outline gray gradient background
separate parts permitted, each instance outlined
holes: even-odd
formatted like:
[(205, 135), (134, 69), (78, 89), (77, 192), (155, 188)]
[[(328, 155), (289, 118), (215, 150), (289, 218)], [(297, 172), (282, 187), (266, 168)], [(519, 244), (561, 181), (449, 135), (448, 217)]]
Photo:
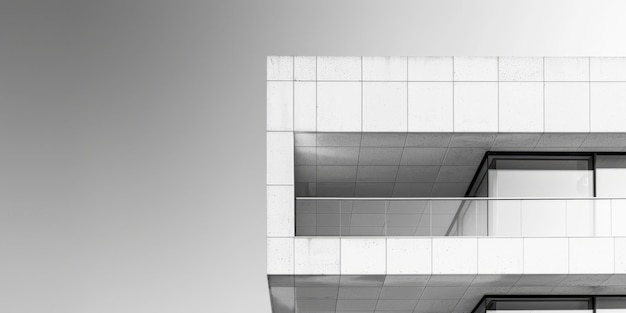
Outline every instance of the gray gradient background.
[(308, 1), (101, 1), (15, 0), (0, 3), (0, 312), (270, 312), (265, 273), (265, 65), (266, 55), (626, 55), (626, 2), (613, 1)]

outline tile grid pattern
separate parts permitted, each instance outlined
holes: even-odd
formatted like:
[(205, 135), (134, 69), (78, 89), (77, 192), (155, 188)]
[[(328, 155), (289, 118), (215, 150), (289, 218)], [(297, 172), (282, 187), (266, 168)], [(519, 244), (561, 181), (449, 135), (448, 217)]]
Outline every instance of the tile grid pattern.
[[(425, 303), (431, 300), (454, 302), (450, 309), (443, 311), (454, 312), (469, 312), (474, 306), (468, 302), (476, 303), (483, 294), (622, 294), (626, 288), (626, 272), (623, 268), (621, 273), (616, 271), (578, 272), (572, 272), (571, 259), (566, 266), (571, 270), (550, 274), (527, 274), (523, 267), (521, 271), (481, 273), (478, 264), (473, 272), (461, 273), (443, 272), (439, 274), (433, 271), (432, 262), (430, 273), (409, 274), (398, 276), (389, 272), (388, 267), (384, 272), (379, 271), (360, 276), (354, 276), (354, 273), (344, 273), (339, 266), (338, 272), (331, 271), (322, 274), (327, 278), (337, 274), (333, 289), (346, 287), (339, 282), (350, 281), (352, 276), (357, 279), (349, 286), (357, 286), (370, 288), (372, 280), (379, 282), (373, 285), (382, 288), (393, 286), (424, 286), (419, 292), (413, 296), (409, 297), (402, 296), (386, 297), (383, 289), (377, 292), (376, 302), (371, 311), (384, 309), (379, 306), (380, 300), (387, 301), (386, 305), (393, 305), (394, 300), (409, 300), (416, 301), (413, 307), (406, 312), (442, 312), (419, 309), (420, 303)], [(341, 300), (368, 300), (372, 298), (361, 292), (361, 296), (341, 297), (341, 290), (336, 290), (333, 310), (327, 312), (334, 312), (339, 310)], [(296, 277), (304, 279), (319, 277), (305, 275), (301, 276), (289, 276), (291, 286), (308, 286), (305, 284), (299, 284), (295, 281)], [(568, 258), (570, 258), (571, 242), (577, 238), (565, 238), (568, 242)], [(615, 247), (617, 240), (626, 240), (622, 238), (604, 238), (612, 241), (610, 246)], [(424, 282), (414, 284), (406, 283), (412, 277)], [(297, 306), (298, 291), (294, 290), (294, 307)], [(392, 281), (401, 276), (405, 282), (399, 284)], [(518, 240), (540, 240), (543, 238), (518, 238)], [(439, 292), (438, 296), (433, 296), (432, 292)], [(410, 309), (397, 307), (393, 310)], [(405, 305), (406, 303), (396, 302), (397, 305)], [(578, 260), (579, 264), (589, 260)], [(498, 238), (505, 241), (510, 238)], [(328, 284), (320, 284), (319, 286), (328, 286)], [(614, 253), (612, 258), (618, 258)], [(447, 289), (442, 287), (457, 287)], [(493, 239), (477, 239), (480, 240), (493, 240)], [(389, 249), (384, 250), (387, 255)], [(351, 310), (358, 309), (352, 306)], [(305, 309), (297, 312), (306, 312)], [(479, 257), (476, 262), (481, 262)], [(509, 244), (504, 241), (503, 245)], [(432, 241), (438, 239), (427, 239)]]
[[(452, 122), (447, 131), (481, 131), (504, 132), (515, 131), (548, 132), (571, 131), (587, 132), (626, 131), (626, 126), (616, 121), (614, 115), (625, 113), (621, 111), (609, 112), (603, 106), (609, 106), (611, 110), (621, 110), (619, 105), (611, 104), (625, 101), (622, 90), (626, 87), (626, 80), (620, 72), (611, 74), (604, 73), (601, 62), (614, 62), (618, 65), (625, 62), (623, 58), (590, 58), (562, 58), (546, 57), (532, 58), (540, 66), (538, 75), (524, 74), (512, 77), (516, 70), (513, 66), (521, 66), (526, 58), (508, 58), (507, 67), (502, 67), (502, 57), (482, 58), (469, 58), (450, 57), (433, 59), (446, 60), (451, 63), (452, 74), (447, 81), (452, 84), (451, 116), (447, 117)], [(308, 131), (375, 131), (381, 127), (390, 131), (409, 131), (421, 126), (412, 121), (410, 113), (412, 105), (409, 90), (413, 84), (425, 84), (446, 81), (440, 77), (433, 79), (422, 77), (411, 77), (411, 71), (417, 71), (410, 66), (414, 59), (430, 60), (431, 58), (399, 57), (395, 58), (368, 58), (367, 63), (363, 57), (358, 57), (359, 68), (352, 68), (345, 64), (350, 57), (311, 57), (311, 67), (315, 68), (315, 76), (300, 78), (291, 75), (276, 76), (268, 74), (268, 82), (292, 81), (316, 83), (316, 94), (320, 95), (319, 83), (343, 85), (352, 82), (358, 82), (360, 87), (359, 102), (360, 118), (357, 129), (346, 123), (351, 117), (338, 115), (338, 121), (324, 121), (324, 126), (319, 123), (321, 110), (329, 114), (341, 112), (343, 105), (321, 103), (316, 99), (316, 121)], [(458, 121), (458, 101), (464, 99), (465, 90), (459, 95), (456, 88), (470, 83), (473, 87), (495, 82), (494, 106), (493, 120), (495, 128), (479, 122), (478, 117), (464, 117), (465, 121)], [(541, 116), (539, 128), (528, 129), (524, 122), (533, 116), (519, 115), (519, 109), (531, 115), (532, 108), (515, 107), (515, 112), (503, 111), (502, 83), (511, 84), (542, 83), (542, 97), (537, 104), (541, 106), (543, 112), (536, 112)], [(365, 106), (363, 89), (370, 88), (363, 83), (405, 83), (407, 103), (371, 103)], [(366, 62), (370, 76), (373, 67), (389, 61), (406, 63), (406, 73), (401, 77), (394, 73), (383, 77), (364, 77)], [(398, 105), (407, 106), (403, 123), (407, 126), (399, 126), (394, 115), (386, 121), (376, 121), (379, 126), (374, 126), (366, 120), (365, 114), (376, 114)], [(558, 93), (577, 89), (581, 81), (587, 83), (585, 87), (588, 99), (575, 105), (568, 112), (567, 94)], [(476, 109), (478, 113), (487, 113), (489, 109), (474, 98), (462, 103), (466, 111)], [(591, 98), (592, 91), (602, 86), (617, 92), (608, 92), (600, 98)], [(488, 64), (491, 62), (496, 64), (494, 73), (480, 73), (481, 63)], [(574, 122), (562, 124), (562, 116), (556, 115), (564, 112), (574, 114)], [(575, 122), (584, 116), (575, 117), (576, 113), (586, 115), (584, 126)], [(305, 62), (296, 57), (291, 66), (295, 70), (294, 62)], [(566, 75), (570, 72), (576, 72), (570, 80)], [(317, 74), (322, 70), (326, 73), (322, 78)], [(586, 67), (582, 73), (580, 67), (583, 62)], [(575, 106), (585, 106), (584, 112)], [(614, 66), (618, 72), (624, 67)], [(457, 67), (458, 62), (465, 65), (461, 68)], [(551, 64), (550, 69), (546, 69), (546, 63)], [(384, 73), (385, 68), (376, 70)], [(600, 73), (593, 77), (590, 73)], [(607, 100), (607, 95), (615, 98)], [(480, 98), (486, 95), (475, 95)], [(548, 93), (552, 96), (546, 99)], [(352, 70), (359, 72), (353, 74)]]
[[(339, 196), (350, 197), (357, 196), (396, 197), (463, 196), (485, 151), (559, 151), (600, 152), (605, 151), (622, 152), (626, 151), (626, 134), (554, 133), (429, 133), (295, 133), (295, 162), (296, 195), (301, 196)], [(313, 175), (308, 173), (315, 167)]]

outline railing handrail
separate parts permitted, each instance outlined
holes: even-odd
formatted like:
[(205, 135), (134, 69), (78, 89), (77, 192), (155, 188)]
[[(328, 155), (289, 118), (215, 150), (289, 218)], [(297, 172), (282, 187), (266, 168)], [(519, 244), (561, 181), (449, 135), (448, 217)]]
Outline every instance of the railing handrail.
[(404, 198), (396, 197), (392, 198), (376, 197), (361, 198), (357, 197), (297, 197), (294, 199), (307, 201), (320, 200), (340, 200), (363, 201), (429, 201), (434, 200), (438, 201), (455, 200), (615, 200), (626, 199), (626, 197), (436, 197)]

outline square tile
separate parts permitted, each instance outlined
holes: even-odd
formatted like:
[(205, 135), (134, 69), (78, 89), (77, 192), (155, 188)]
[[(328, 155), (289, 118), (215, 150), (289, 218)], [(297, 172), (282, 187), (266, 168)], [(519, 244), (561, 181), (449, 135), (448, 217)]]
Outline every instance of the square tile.
[[(316, 159), (317, 165), (352, 165), (356, 166), (358, 162), (359, 156), (359, 147), (317, 147), (312, 150), (316, 153), (317, 158)], [(296, 150), (300, 151), (301, 147)], [(307, 153), (311, 153), (309, 150)]]
[(353, 239), (341, 238), (341, 274), (385, 274), (386, 266), (386, 246), (385, 239)]
[(431, 254), (432, 250), (431, 243), (431, 239), (403, 238), (387, 238), (387, 274), (431, 274)]
[(591, 57), (590, 60), (590, 81), (626, 81), (626, 57)]
[(529, 274), (564, 274), (568, 273), (568, 238), (524, 238), (524, 273)]
[(499, 57), (499, 77), (500, 81), (534, 81), (539, 82), (543, 81), (543, 57)]
[(424, 183), (433, 182), (436, 180), (439, 170), (439, 166), (400, 166), (398, 170), (396, 181), (399, 182), (420, 182)]
[(267, 185), (293, 185), (294, 179), (294, 140), (292, 132), (268, 132), (266, 135), (267, 153), (266, 157), (267, 165)]
[(469, 183), (445, 183), (439, 182), (434, 184), (431, 194), (432, 197), (464, 197), (468, 187), (469, 187)]
[(374, 300), (378, 299), (382, 287), (378, 286), (379, 287), (361, 287), (363, 286), (356, 287), (344, 286), (340, 286), (338, 295), (339, 299), (360, 299), (365, 300), (369, 299)]
[(317, 116), (316, 107), (316, 82), (294, 82), (294, 117), (293, 126), (295, 131), (316, 131), (316, 114)]
[(362, 107), (363, 131), (386, 131), (407, 132), (407, 84), (394, 82), (365, 82), (363, 85), (363, 103)]
[(576, 82), (554, 82), (545, 84), (545, 132), (589, 132), (589, 84)]
[(407, 57), (367, 57), (363, 56), (363, 81), (407, 81)]
[(361, 146), (364, 147), (404, 147), (407, 135), (406, 133), (363, 133), (362, 137)]
[(442, 166), (437, 177), (437, 182), (452, 183), (466, 182), (470, 182), (474, 176), (478, 166)]
[(428, 197), (432, 189), (433, 185), (432, 183), (395, 183), (392, 196), (395, 197)]
[(316, 67), (317, 57), (315, 56), (294, 56), (294, 79), (297, 81), (315, 81), (317, 75), (316, 71)]
[(398, 170), (398, 166), (359, 166), (357, 174), (357, 182), (395, 182)]
[(353, 182), (356, 180), (357, 172), (357, 166), (317, 166), (317, 182)]
[(626, 115), (626, 82), (605, 82), (601, 83), (590, 83), (591, 101), (591, 132), (626, 132), (626, 126), (622, 117)]
[(448, 147), (452, 137), (452, 133), (409, 133), (406, 140), (405, 147), (420, 147), (443, 148)]
[(293, 82), (289, 82), (267, 81), (267, 131), (288, 131), (293, 130), (293, 123), (294, 95), (293, 93), (294, 89)]
[(614, 273), (614, 239), (598, 237), (599, 238), (569, 238), (569, 272), (572, 274), (591, 274)]
[(425, 287), (409, 286), (383, 286), (380, 296), (380, 299), (384, 299), (389, 300), (394, 299), (399, 300), (404, 299), (408, 300), (419, 299), (421, 294)]
[(458, 302), (458, 299), (452, 300), (422, 300), (420, 299), (416, 307), (414, 312), (435, 313), (448, 312), (452, 312)]
[(337, 310), (350, 311), (372, 311), (376, 308), (377, 300), (355, 300), (339, 299), (337, 302)]
[(361, 131), (361, 83), (355, 82), (317, 82), (317, 127), (318, 131), (355, 131), (353, 132)]
[(477, 274), (477, 238), (433, 238), (433, 274)]
[(487, 150), (482, 148), (449, 148), (445, 157), (443, 164), (445, 166), (461, 165), (472, 166), (478, 166), (485, 154)]
[(295, 151), (294, 155), (294, 159), (295, 165), (310, 165), (315, 166), (317, 163), (317, 153), (315, 147), (295, 147), (294, 150)]
[(408, 131), (413, 132), (449, 132), (453, 131), (453, 82), (410, 82), (408, 86)]
[(317, 56), (317, 79), (320, 81), (361, 81), (361, 57), (329, 56)]
[(535, 83), (529, 82), (501, 82), (499, 88), (499, 131), (504, 132), (542, 132), (544, 119), (543, 114), (544, 107), (543, 100), (543, 83), (539, 82)]
[(437, 166), (441, 165), (443, 159), (445, 154), (446, 150), (445, 148), (405, 148), (403, 153), (401, 154), (402, 158), (400, 162), (401, 165), (422, 165)]
[(317, 183), (316, 188), (316, 197), (354, 197), (355, 183)]
[(294, 235), (294, 200), (294, 186), (267, 186), (267, 237), (290, 237)]
[(313, 132), (296, 132), (298, 133), (294, 133), (294, 143), (296, 147), (314, 147), (318, 144), (316, 144), (317, 137), (317, 133)]
[(293, 253), (294, 249), (294, 242), (293, 238), (267, 238), (267, 275), (294, 275), (294, 257)]
[(364, 147), (360, 149), (359, 165), (399, 165), (402, 154), (402, 148), (384, 148)]
[(486, 82), (454, 82), (454, 131), (461, 132), (498, 132), (498, 83)]
[(522, 238), (478, 238), (478, 272), (481, 274), (517, 274), (523, 272), (523, 242)]
[(393, 192), (394, 187), (394, 183), (369, 183), (363, 182), (365, 183), (356, 183), (355, 192), (355, 197), (391, 197)]
[[(417, 304), (418, 300), (417, 299), (413, 300), (396, 300), (380, 299), (377, 304), (376, 310), (382, 310), (393, 311), (404, 310), (408, 310), (410, 311), (414, 309)], [(402, 288), (404, 287), (399, 287)]]
[(293, 56), (267, 56), (267, 80), (293, 80)]
[(589, 57), (544, 57), (545, 77), (545, 81), (589, 81)]
[(295, 289), (296, 299), (336, 299), (337, 297), (338, 287), (310, 287), (296, 287)]
[(408, 71), (409, 81), (453, 81), (453, 57), (408, 57)]
[(498, 57), (454, 57), (454, 81), (498, 81)]
[[(295, 238), (295, 274), (320, 275), (336, 275), (340, 273), (340, 241), (336, 238), (321, 238)], [(335, 293), (335, 298), (337, 289), (334, 289)]]

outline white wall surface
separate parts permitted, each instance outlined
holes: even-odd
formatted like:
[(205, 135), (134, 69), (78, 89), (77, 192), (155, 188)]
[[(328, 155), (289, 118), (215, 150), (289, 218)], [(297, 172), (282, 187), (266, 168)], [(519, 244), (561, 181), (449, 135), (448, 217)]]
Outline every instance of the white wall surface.
[(391, 274), (422, 274), (426, 275), (467, 274), (601, 274), (626, 273), (626, 237), (518, 238), (502, 237), (498, 238), (486, 237), (394, 237), (378, 238), (297, 237), (293, 238), (268, 238), (268, 274), (312, 274), (359, 274), (368, 275)]
[(626, 58), (574, 57), (334, 57), (330, 56), (308, 57), (268, 56), (267, 66), (268, 130), (281, 131), (336, 131), (371, 132), (388, 131), (457, 132), (626, 132), (626, 127), (619, 117), (626, 113)]

